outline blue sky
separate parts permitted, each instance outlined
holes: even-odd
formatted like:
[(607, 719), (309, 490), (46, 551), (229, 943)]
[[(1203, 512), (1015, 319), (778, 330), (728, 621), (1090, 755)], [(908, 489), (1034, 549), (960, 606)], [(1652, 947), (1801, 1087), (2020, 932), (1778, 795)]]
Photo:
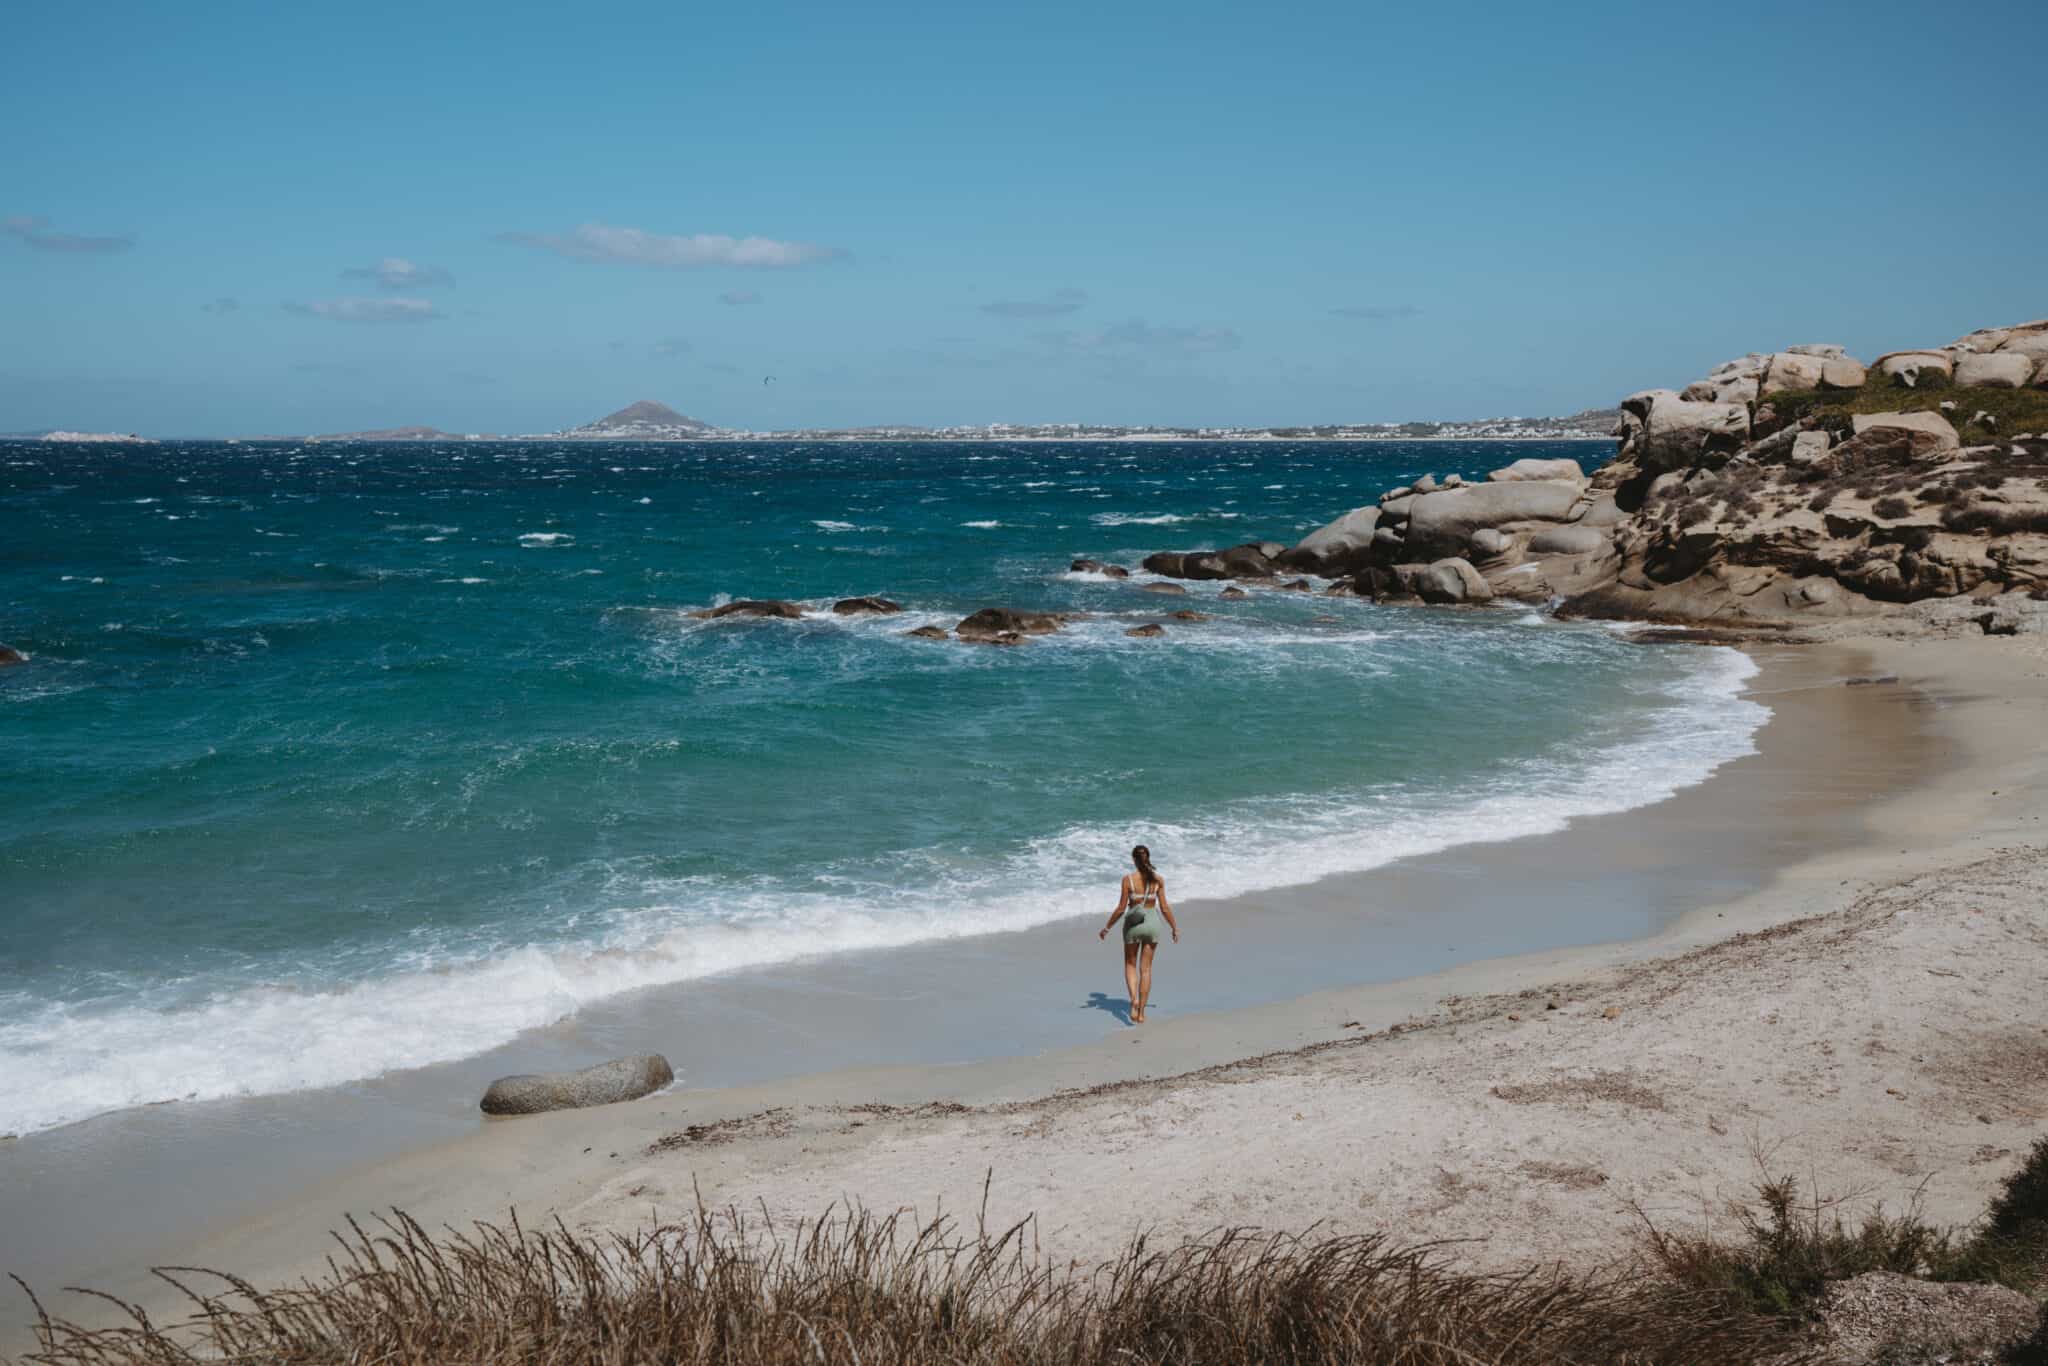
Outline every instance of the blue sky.
[(32, 5), (9, 12), (0, 64), (0, 431), (60, 426), (183, 434), (320, 431), (413, 423), (476, 431), (553, 430), (647, 397), (732, 427), (1058, 420), (1279, 423), (1573, 411), (1651, 384), (1681, 383), (1727, 355), (1802, 341), (1842, 341), (1864, 356), (2048, 313), (2038, 98), (2048, 5), (1992, 0), (1956, 21), (1922, 5), (1068, 4), (1008, 7), (900, 3), (732, 6)]

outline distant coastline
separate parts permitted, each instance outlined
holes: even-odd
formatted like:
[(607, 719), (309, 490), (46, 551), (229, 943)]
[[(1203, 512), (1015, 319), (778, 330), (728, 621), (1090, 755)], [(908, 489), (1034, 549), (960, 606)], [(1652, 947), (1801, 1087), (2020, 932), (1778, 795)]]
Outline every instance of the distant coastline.
[[(1565, 416), (1508, 416), (1468, 420), (1224, 427), (1071, 423), (992, 424), (940, 427), (881, 425), (850, 428), (811, 428), (758, 431), (717, 427), (650, 400), (641, 400), (593, 422), (557, 431), (534, 433), (452, 432), (424, 424), (333, 433), (272, 433), (220, 436), (192, 435), (153, 439), (249, 443), (298, 443), (607, 441), (710, 442), (789, 441), (994, 442), (1455, 441), (1609, 440), (1622, 419), (1619, 409), (1590, 409)], [(7, 440), (148, 440), (153, 438), (98, 436), (49, 432), (7, 434)]]

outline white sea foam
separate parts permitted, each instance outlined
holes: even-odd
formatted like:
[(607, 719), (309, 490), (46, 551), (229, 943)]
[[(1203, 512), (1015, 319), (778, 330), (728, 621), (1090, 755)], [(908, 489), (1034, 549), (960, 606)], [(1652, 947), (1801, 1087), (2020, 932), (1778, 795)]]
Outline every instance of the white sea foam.
[(573, 543), (574, 537), (568, 533), (548, 532), (523, 533), (518, 539), (521, 545), (528, 548), (544, 548)]
[(968, 528), (981, 529), (1000, 529), (1004, 524), (998, 520), (974, 520), (961, 522), (961, 526)]
[(1117, 512), (1110, 512), (1091, 515), (1091, 521), (1098, 525), (1110, 527), (1131, 525), (1144, 526), (1177, 525), (1194, 519), (1186, 516), (1171, 514), (1133, 514)]
[[(1028, 928), (1098, 909), (1100, 870), (1120, 863), (1130, 824), (1144, 828), (1153, 847), (1171, 849), (1179, 884), (1221, 898), (1303, 882), (1454, 847), (1555, 832), (1572, 820), (1660, 802), (1746, 753), (1769, 709), (1741, 694), (1756, 666), (1735, 651), (1702, 650), (1695, 674), (1677, 679), (1628, 740), (1585, 755), (1534, 762), (1451, 791), (1312, 795), (1226, 804), (1188, 821), (1075, 826), (1034, 841), (992, 867), (970, 872), (912, 855), (791, 886), (765, 879), (740, 885), (628, 875), (619, 886), (620, 905), (588, 919), (599, 928), (577, 940), (454, 956), (420, 951), (385, 975), (334, 988), (251, 986), (166, 1010), (138, 1005), (84, 1009), (15, 997), (0, 1000), (0, 1132), (26, 1132), (142, 1104), (314, 1089), (475, 1054), (620, 992), (809, 956)], [(964, 660), (1000, 662), (997, 652), (961, 653)]]

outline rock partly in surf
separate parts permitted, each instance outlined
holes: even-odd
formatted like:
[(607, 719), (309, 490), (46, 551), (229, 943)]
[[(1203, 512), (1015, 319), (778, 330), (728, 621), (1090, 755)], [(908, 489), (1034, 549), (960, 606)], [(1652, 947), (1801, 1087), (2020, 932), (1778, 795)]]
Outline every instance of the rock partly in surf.
[(832, 607), (833, 613), (839, 615), (894, 614), (903, 611), (901, 605), (892, 600), (877, 596), (862, 596), (839, 600)]
[(1110, 578), (1129, 578), (1130, 571), (1125, 567), (1107, 563), (1088, 558), (1077, 558), (1070, 565), (1070, 572), (1081, 573), (1098, 573)]
[(1163, 625), (1156, 623), (1147, 623), (1127, 630), (1124, 635), (1134, 638), (1148, 638), (1161, 637), (1166, 633)]
[(699, 619), (719, 619), (739, 615), (793, 619), (801, 619), (803, 610), (795, 603), (777, 600), (738, 600), (721, 606), (691, 612), (690, 616)]
[(956, 625), (955, 632), (961, 639), (1013, 643), (1001, 637), (1054, 633), (1060, 629), (1067, 618), (1059, 614), (1027, 612), (1004, 608), (984, 608), (965, 618)]
[(483, 1112), (495, 1115), (518, 1115), (609, 1104), (636, 1099), (670, 1084), (675, 1078), (667, 1059), (656, 1054), (616, 1059), (574, 1072), (514, 1075), (493, 1081), (480, 1101)]
[(22, 664), (26, 662), (27, 656), (20, 651), (0, 642), (0, 667)]

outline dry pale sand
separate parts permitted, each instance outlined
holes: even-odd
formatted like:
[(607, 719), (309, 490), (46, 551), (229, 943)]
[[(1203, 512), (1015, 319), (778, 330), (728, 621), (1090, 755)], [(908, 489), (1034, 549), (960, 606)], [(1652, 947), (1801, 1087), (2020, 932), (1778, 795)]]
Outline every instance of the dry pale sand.
[(2039, 639), (1859, 642), (1860, 660), (1923, 732), (1932, 779), (1869, 808), (1867, 838), (1798, 863), (1740, 902), (1696, 909), (1655, 939), (1467, 965), (1423, 979), (1320, 993), (1278, 1005), (1159, 1021), (1102, 1045), (964, 1068), (863, 1070), (491, 1125), (481, 1134), (353, 1173), (198, 1242), (182, 1260), (281, 1278), (316, 1269), (323, 1236), (344, 1214), (399, 1204), (430, 1222), (557, 1215), (575, 1230), (621, 1229), (687, 1213), (700, 1201), (793, 1222), (837, 1204), (977, 1217), (1004, 1224), (1027, 1218), (1044, 1256), (1084, 1262), (1109, 1255), (1140, 1229), (1166, 1239), (1228, 1225), (1388, 1232), (1410, 1241), (1464, 1240), (1460, 1254), (1479, 1266), (1606, 1258), (1626, 1247), (1640, 1217), (1696, 1225), (1748, 1190), (1762, 1162), (1833, 1191), (1900, 1206), (1917, 1196), (1936, 1221), (1968, 1221), (2048, 1124), (2048, 822), (2048, 655)]

